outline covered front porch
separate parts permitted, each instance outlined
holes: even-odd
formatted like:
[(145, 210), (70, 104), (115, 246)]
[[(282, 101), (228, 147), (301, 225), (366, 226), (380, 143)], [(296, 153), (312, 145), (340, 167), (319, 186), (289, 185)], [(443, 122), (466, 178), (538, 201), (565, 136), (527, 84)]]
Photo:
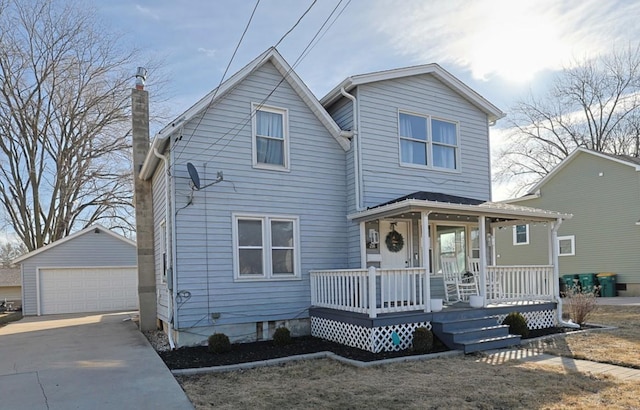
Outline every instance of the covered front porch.
[[(560, 320), (561, 310), (556, 308), (559, 302), (558, 255), (556, 246), (548, 246), (548, 265), (501, 266), (496, 262), (498, 254), (493, 241), (496, 229), (511, 229), (515, 226), (528, 223), (547, 224), (552, 244), (557, 242), (557, 230), (562, 221), (572, 216), (549, 211), (498, 203), (493, 203), (446, 195), (420, 192), (349, 216), (360, 225), (361, 268), (314, 271), (310, 272), (312, 334), (375, 352), (410, 347), (412, 331), (419, 326), (432, 328), (433, 317), (456, 310), (475, 310), (466, 320), (494, 318), (497, 324), (503, 310), (519, 310), (528, 319), (530, 328), (554, 327)], [(363, 332), (365, 344), (354, 345), (352, 338), (343, 334)]]

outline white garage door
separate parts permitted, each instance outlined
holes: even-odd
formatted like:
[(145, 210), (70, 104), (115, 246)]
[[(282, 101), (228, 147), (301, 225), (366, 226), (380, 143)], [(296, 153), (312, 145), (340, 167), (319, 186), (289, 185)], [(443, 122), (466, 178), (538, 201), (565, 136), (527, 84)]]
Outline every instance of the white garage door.
[(138, 309), (137, 281), (137, 268), (58, 268), (54, 269), (40, 269), (40, 314), (95, 312), (102, 311), (133, 310)]

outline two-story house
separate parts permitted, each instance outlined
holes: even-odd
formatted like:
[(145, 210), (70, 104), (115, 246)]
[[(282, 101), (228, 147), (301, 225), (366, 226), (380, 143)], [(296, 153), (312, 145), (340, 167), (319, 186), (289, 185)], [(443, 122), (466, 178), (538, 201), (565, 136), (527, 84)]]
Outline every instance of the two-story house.
[(399, 349), (410, 345), (410, 333), (418, 326), (437, 327), (454, 302), (439, 313), (432, 311), (431, 302), (449, 298), (440, 262), (447, 257), (457, 264), (456, 274), (475, 269), (479, 306), (472, 314), (495, 321), (516, 307), (496, 308), (495, 303), (519, 302), (518, 309), (530, 318), (530, 327), (554, 326), (558, 321), (556, 254), (549, 254), (550, 265), (513, 268), (492, 266), (490, 229), (530, 221), (548, 222), (550, 229), (571, 215), (512, 205), (491, 203), (489, 127), (505, 114), (437, 64), (424, 65), (349, 77), (319, 101), (277, 51), (270, 48), (219, 86), (156, 135), (139, 177), (152, 181), (158, 318), (177, 345), (199, 343), (217, 331), (238, 342), (269, 338), (277, 326), (287, 326), (294, 335), (311, 334), (372, 351)]

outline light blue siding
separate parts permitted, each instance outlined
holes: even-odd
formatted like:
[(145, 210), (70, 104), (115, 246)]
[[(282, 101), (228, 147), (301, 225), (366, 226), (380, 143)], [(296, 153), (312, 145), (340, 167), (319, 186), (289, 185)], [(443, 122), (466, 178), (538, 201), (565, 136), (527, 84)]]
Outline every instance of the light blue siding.
[[(166, 240), (162, 233), (161, 224), (164, 220), (166, 229), (170, 229), (170, 221), (166, 221), (166, 191), (165, 170), (163, 161), (160, 161), (159, 165), (154, 174), (152, 181), (154, 232), (154, 255), (157, 296), (157, 317), (164, 321), (168, 321), (168, 311), (169, 297), (167, 285), (163, 280), (163, 271), (164, 267), (163, 256), (163, 245)], [(172, 261), (166, 260), (167, 268)]]
[[(364, 185), (364, 206), (374, 206), (416, 191), (438, 192), (484, 200), (490, 200), (490, 169), (487, 116), (460, 95), (429, 74), (365, 84), (358, 87), (360, 134), (362, 153), (362, 169)], [(417, 113), (457, 122), (459, 126), (460, 146), (460, 170), (454, 172), (399, 166), (398, 114), (399, 110)]]
[(68, 267), (129, 267), (137, 265), (137, 258), (136, 247), (107, 233), (102, 232), (96, 233), (92, 230), (60, 244), (50, 244), (50, 248), (22, 261), (21, 265), (23, 276), (23, 315), (37, 315), (37, 305), (36, 272), (37, 268)]
[[(177, 261), (177, 310), (176, 327), (183, 330), (212, 325), (210, 313), (220, 313), (219, 325), (291, 319), (308, 317), (310, 302), (309, 270), (344, 268), (347, 263), (348, 248), (346, 239), (347, 219), (346, 153), (286, 81), (275, 90), (264, 104), (287, 109), (289, 118), (290, 170), (286, 172), (254, 169), (252, 165), (250, 109), (252, 103), (260, 103), (283, 78), (271, 63), (266, 63), (209, 108), (202, 120), (198, 117), (183, 126), (182, 138), (174, 147), (175, 164), (172, 170), (176, 194), (175, 198)], [(233, 282), (232, 213), (294, 216), (299, 218), (302, 278), (298, 280), (276, 281)], [(198, 191), (191, 191), (185, 162), (192, 162), (198, 170), (203, 186), (214, 181), (218, 172), (224, 172), (224, 181)]]

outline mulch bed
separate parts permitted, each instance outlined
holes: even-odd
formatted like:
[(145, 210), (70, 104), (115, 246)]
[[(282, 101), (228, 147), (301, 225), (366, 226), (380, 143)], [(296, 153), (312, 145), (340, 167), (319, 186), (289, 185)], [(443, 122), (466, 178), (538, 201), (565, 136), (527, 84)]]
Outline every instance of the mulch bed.
[[(170, 370), (181, 369), (209, 367), (244, 363), (325, 351), (329, 351), (346, 358), (367, 362), (385, 359), (417, 355), (410, 348), (405, 351), (374, 353), (309, 336), (292, 338), (292, 343), (285, 346), (277, 346), (271, 341), (263, 341), (247, 343), (232, 344), (230, 352), (218, 354), (209, 353), (206, 346), (184, 347), (171, 351), (157, 352)], [(533, 338), (556, 333), (562, 333), (572, 330), (564, 328), (549, 328), (551, 329), (532, 330), (528, 338)], [(449, 350), (440, 342), (435, 339), (432, 353), (441, 352)]]

